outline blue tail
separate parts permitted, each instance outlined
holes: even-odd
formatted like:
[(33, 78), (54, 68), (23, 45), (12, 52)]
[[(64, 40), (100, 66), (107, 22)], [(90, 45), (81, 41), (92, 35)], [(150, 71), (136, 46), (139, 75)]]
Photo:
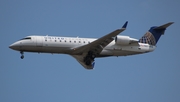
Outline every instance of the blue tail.
[(161, 26), (155, 26), (151, 27), (149, 31), (140, 39), (139, 40), (140, 43), (146, 43), (152, 45), (156, 45), (158, 41), (162, 34), (163, 35), (165, 32), (166, 28), (172, 24), (174, 23), (172, 22), (165, 24)]

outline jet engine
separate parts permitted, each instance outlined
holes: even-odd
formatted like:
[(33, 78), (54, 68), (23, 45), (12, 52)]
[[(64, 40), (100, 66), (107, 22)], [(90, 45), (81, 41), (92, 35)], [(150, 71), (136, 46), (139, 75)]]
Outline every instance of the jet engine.
[(131, 38), (128, 36), (116, 36), (115, 41), (116, 44), (121, 45), (128, 45), (135, 42), (138, 42), (138, 40), (133, 38)]
[(130, 37), (128, 36), (116, 36), (115, 40), (116, 44), (123, 45), (129, 45), (130, 43)]

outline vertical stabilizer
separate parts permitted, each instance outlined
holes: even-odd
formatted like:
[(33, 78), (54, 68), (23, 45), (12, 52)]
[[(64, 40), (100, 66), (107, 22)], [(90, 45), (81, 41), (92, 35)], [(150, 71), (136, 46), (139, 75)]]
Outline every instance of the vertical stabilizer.
[(170, 22), (161, 26), (154, 26), (150, 28), (148, 32), (146, 32), (146, 34), (138, 41), (141, 43), (146, 43), (152, 45), (156, 45), (158, 41), (162, 34), (163, 35), (165, 32), (166, 28), (170, 26), (170, 25), (174, 23), (172, 22)]

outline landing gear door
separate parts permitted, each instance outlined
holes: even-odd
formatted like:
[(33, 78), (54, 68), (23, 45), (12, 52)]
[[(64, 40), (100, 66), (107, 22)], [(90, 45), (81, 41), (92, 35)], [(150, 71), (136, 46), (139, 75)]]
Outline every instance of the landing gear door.
[(38, 47), (42, 47), (43, 45), (43, 37), (38, 36), (37, 38), (36, 36), (36, 46)]

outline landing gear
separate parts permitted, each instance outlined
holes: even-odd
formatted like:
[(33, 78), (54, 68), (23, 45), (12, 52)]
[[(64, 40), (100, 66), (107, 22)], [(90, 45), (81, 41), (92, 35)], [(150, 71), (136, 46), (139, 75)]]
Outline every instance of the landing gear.
[(87, 65), (91, 65), (91, 62), (94, 61), (95, 57), (96, 57), (93, 53), (92, 51), (89, 51), (87, 55), (84, 59), (85, 64)]
[(21, 57), (19, 58), (23, 59), (24, 57), (24, 52), (22, 51), (20, 51)]
[(22, 55), (21, 58), (22, 60), (24, 57), (24, 55)]
[(91, 64), (91, 60), (87, 60), (86, 63), (86, 65), (90, 65)]

